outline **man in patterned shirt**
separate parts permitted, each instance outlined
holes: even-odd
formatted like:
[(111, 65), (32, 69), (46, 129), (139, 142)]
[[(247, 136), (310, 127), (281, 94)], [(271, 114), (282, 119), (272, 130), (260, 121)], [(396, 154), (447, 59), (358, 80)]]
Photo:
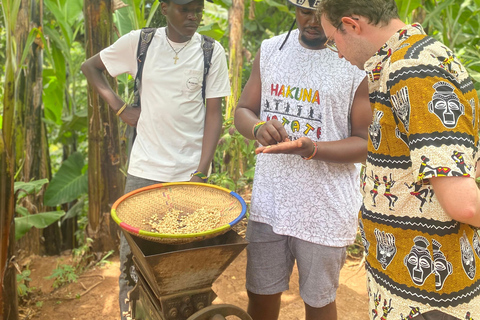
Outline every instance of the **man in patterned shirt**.
[(318, 12), (328, 40), (326, 46), (367, 72), (373, 120), (369, 130), (368, 155), (363, 179), (365, 184), (363, 205), (360, 214), (361, 235), (366, 249), (366, 267), (371, 319), (480, 319), (480, 269), (480, 245), (478, 229), (480, 225), (480, 193), (475, 182), (478, 145), (479, 115), (478, 95), (465, 69), (449, 48), (425, 34), (420, 24), (406, 25), (399, 20), (395, 0), (322, 0)]

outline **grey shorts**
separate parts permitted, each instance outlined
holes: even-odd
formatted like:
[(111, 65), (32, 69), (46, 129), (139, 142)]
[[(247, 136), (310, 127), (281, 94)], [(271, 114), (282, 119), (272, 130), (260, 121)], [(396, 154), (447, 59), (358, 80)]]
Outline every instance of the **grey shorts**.
[(336, 297), (336, 291), (339, 285), (339, 275), (346, 258), (346, 247), (329, 247), (301, 240), (294, 237), (281, 235), (274, 233), (270, 225), (249, 220), (246, 233), (246, 238), (249, 242), (247, 249), (246, 289), (254, 294), (268, 295), (280, 293), (289, 289), (289, 280), (296, 260), (299, 276), (300, 295), (306, 304), (315, 308), (323, 307), (333, 302)]
[(161, 183), (163, 183), (158, 181), (141, 178), (128, 174), (127, 175), (127, 176), (124, 194), (128, 193), (134, 190), (152, 185)]

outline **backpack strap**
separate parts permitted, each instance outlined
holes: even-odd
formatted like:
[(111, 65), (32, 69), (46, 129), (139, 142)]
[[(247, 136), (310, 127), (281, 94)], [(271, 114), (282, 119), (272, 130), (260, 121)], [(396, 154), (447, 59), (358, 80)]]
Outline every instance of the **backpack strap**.
[(213, 55), (214, 43), (215, 43), (213, 38), (203, 35), (202, 36), (202, 42), (201, 46), (204, 54), (204, 70), (202, 88), (202, 97), (204, 102), (205, 102), (206, 86), (206, 77), (208, 74), (211, 65), (212, 55)]
[(157, 28), (142, 28), (139, 39), (137, 50), (137, 71), (134, 84), (134, 100), (132, 104), (133, 107), (141, 107), (140, 95), (142, 75), (143, 73), (143, 68), (148, 48), (152, 40)]

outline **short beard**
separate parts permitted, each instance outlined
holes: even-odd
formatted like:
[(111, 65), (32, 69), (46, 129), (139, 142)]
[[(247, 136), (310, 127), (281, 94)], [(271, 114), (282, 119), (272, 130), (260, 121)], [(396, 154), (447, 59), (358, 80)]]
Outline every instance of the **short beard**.
[(327, 39), (324, 35), (319, 38), (313, 40), (307, 39), (302, 33), (300, 36), (301, 41), (307, 46), (311, 48), (318, 48), (323, 46), (327, 40)]

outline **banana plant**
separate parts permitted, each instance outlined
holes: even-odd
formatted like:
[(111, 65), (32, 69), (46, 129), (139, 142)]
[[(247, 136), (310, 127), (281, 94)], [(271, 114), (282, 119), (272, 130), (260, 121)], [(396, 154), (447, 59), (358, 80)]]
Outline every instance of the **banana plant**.
[(15, 27), (20, 6), (20, 0), (4, 0), (0, 2), (3, 15), (3, 25), (5, 29), (6, 40), (5, 67), (5, 75), (3, 85), (3, 94), (2, 127), (0, 131), (0, 234), (1, 234), (0, 245), (0, 319), (18, 319), (18, 307), (16, 299), (17, 295), (15, 270), (10, 262), (12, 256), (14, 251), (14, 231), (12, 227), (14, 215), (14, 192), (13, 185), (14, 179), (15, 147), (14, 130), (15, 100), (15, 74), (17, 71), (17, 66), (15, 62), (16, 52), (16, 44), (14, 36)]
[(17, 202), (15, 210), (17, 214), (15, 218), (15, 239), (18, 240), (21, 238), (33, 227), (40, 229), (46, 228), (53, 223), (58, 222), (61, 217), (65, 215), (65, 211), (57, 211), (43, 212), (34, 214), (30, 214), (27, 208), (23, 207), (21, 204), (21, 200), (28, 195), (36, 194), (42, 191), (42, 186), (48, 183), (48, 179), (42, 179), (29, 182), (15, 182), (14, 189), (17, 196)]
[(54, 175), (45, 192), (44, 199), (44, 204), (47, 206), (55, 207), (62, 204), (70, 202), (79, 198), (88, 192), (88, 180), (87, 165), (85, 164), (83, 155), (79, 152), (73, 152), (68, 159), (63, 162), (58, 172)]
[(406, 23), (410, 23), (419, 22), (417, 21), (412, 21), (416, 18), (415, 17), (414, 13), (416, 12), (418, 8), (422, 6), (422, 0), (396, 0), (396, 2), (400, 19)]
[[(86, 133), (87, 123), (86, 113), (81, 111), (86, 108), (85, 85), (83, 78), (78, 76), (80, 72), (80, 66), (84, 59), (83, 44), (77, 40), (78, 35), (83, 33), (83, 0), (44, 0), (46, 11), (51, 17), (44, 26), (45, 39), (46, 65), (44, 72), (44, 86), (43, 97), (46, 122), (52, 125), (62, 126), (55, 132), (59, 134), (54, 141), (68, 145), (72, 145), (72, 150), (78, 149), (75, 145), (78, 131), (67, 130), (74, 126)], [(77, 95), (79, 89), (81, 94)], [(80, 83), (76, 82), (81, 79)], [(78, 127), (80, 123), (82, 127)], [(75, 124), (68, 123), (75, 122)]]

